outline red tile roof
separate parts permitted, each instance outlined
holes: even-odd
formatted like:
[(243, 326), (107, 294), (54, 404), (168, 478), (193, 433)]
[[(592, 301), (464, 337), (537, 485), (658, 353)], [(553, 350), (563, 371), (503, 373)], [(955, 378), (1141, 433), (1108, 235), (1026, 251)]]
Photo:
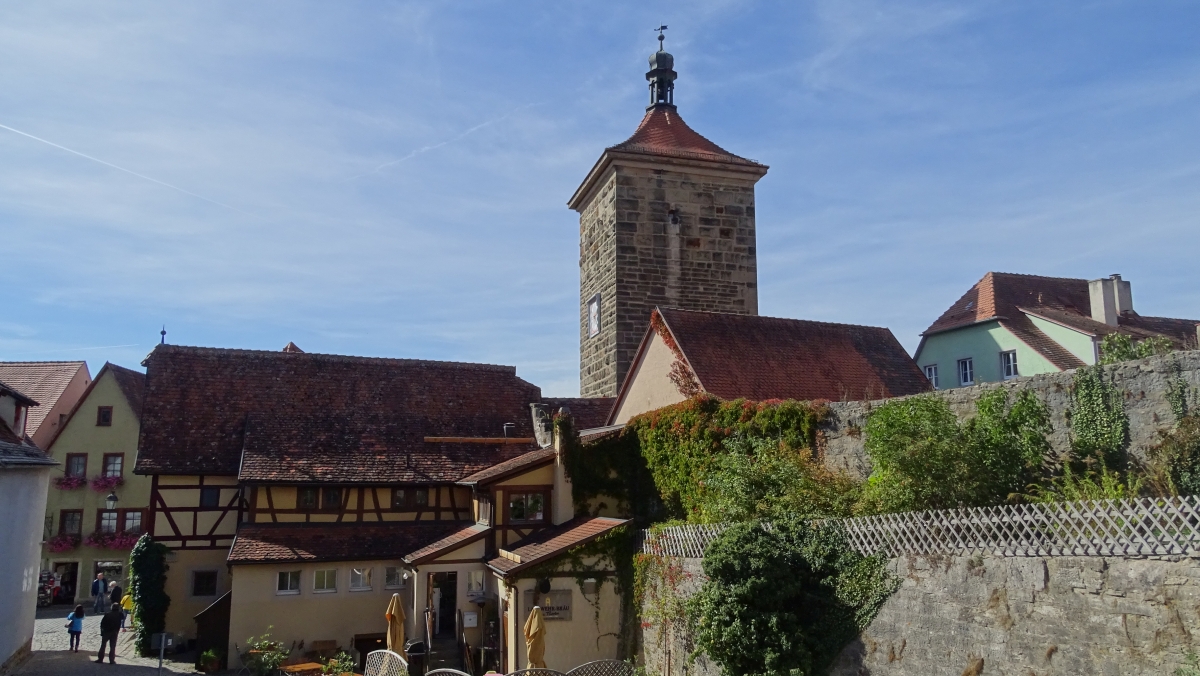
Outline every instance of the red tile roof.
[(573, 548), (590, 542), (610, 531), (631, 522), (630, 520), (601, 517), (578, 517), (563, 524), (542, 530), (523, 540), (514, 547), (501, 550), (501, 555), (490, 560), (487, 565), (497, 571), (507, 576), (561, 554)]
[(464, 545), (483, 538), (491, 530), (488, 526), (477, 524), (472, 524), (453, 533), (433, 543), (404, 556), (404, 560), (411, 565), (419, 565), (439, 557)]
[(1165, 335), (1181, 347), (1195, 345), (1197, 320), (1145, 317), (1129, 311), (1118, 318), (1118, 327), (1112, 327), (1092, 319), (1088, 281), (1084, 279), (1060, 278), (1008, 273), (989, 272), (921, 334), (926, 336), (983, 322), (995, 320), (1062, 370), (1083, 366), (1084, 362), (1046, 335), (1028, 318), (1027, 313), (1095, 335), (1121, 332), (1140, 339), (1156, 335)]
[(15, 388), (23, 394), (37, 401), (40, 405), (29, 409), (26, 424), (26, 432), (31, 435), (35, 433), (79, 371), (86, 368), (86, 361), (58, 361), (56, 362), (0, 362), (0, 381)]
[(775, 399), (817, 400), (856, 400), (909, 395), (929, 390), (931, 385), (888, 328), (755, 316), (656, 308), (704, 391), (726, 400), (741, 398), (759, 401)]
[[(471, 445), (470, 451), (424, 443), (424, 436), (499, 437), (506, 423), (515, 423), (511, 437), (533, 437), (529, 403), (540, 401), (540, 389), (516, 376), (514, 367), (444, 362), (158, 345), (144, 363), (148, 367), (136, 472), (146, 474), (237, 474), (244, 447), (252, 451), (250, 459), (287, 458), (290, 464), (298, 454), (311, 453), (314, 460), (308, 468), (279, 467), (280, 477), (298, 476), (335, 463), (352, 469), (352, 461), (371, 457), (378, 468), (404, 456), (420, 457), (415, 472), (432, 458), (472, 456), (453, 470), (456, 479), (530, 449), (513, 446), (510, 455), (496, 456), (497, 449), (483, 444)], [(328, 443), (355, 459), (335, 458), (318, 446)], [(247, 436), (247, 421), (254, 417), (257, 432)], [(339, 440), (339, 432), (351, 436)]]
[(615, 397), (597, 397), (595, 398), (547, 398), (542, 401), (548, 405), (550, 415), (556, 414), (560, 407), (569, 408), (576, 430), (588, 429), (604, 425), (615, 401)]
[(553, 447), (543, 449), (533, 450), (511, 459), (474, 473), (459, 480), (458, 483), (467, 485), (490, 484), (539, 466), (553, 463), (557, 453)]
[(706, 160), (760, 167), (760, 163), (734, 155), (693, 130), (684, 122), (675, 109), (663, 106), (656, 106), (648, 111), (632, 136), (624, 142), (612, 146), (607, 150)]
[(228, 563), (234, 564), (403, 559), (403, 557), (464, 528), (463, 522), (443, 521), (395, 522), (383, 524), (241, 524), (227, 558)]

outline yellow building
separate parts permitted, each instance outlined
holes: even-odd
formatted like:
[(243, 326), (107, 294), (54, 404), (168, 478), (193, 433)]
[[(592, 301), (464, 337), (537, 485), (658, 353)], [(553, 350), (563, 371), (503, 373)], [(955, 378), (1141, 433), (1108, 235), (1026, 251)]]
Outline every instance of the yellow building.
[(59, 463), (48, 494), (41, 566), (58, 574), (62, 586), (59, 601), (81, 603), (90, 597), (90, 585), (98, 572), (104, 572), (108, 581), (115, 580), (126, 589), (128, 551), (145, 527), (151, 480), (131, 472), (136, 455), (145, 375), (113, 364), (105, 364), (64, 418), (49, 443), (48, 454)]

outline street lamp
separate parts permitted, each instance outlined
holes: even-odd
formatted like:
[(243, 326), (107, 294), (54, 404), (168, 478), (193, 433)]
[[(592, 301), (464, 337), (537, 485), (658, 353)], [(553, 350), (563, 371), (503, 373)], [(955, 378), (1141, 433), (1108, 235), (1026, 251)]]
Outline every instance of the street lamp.
[(118, 501), (118, 497), (114, 490), (105, 498), (106, 508), (109, 510), (114, 510)]

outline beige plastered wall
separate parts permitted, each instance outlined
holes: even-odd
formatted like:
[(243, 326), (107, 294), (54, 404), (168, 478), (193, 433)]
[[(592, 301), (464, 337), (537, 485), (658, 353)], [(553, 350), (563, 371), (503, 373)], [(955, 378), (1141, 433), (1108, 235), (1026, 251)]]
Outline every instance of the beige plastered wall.
[[(102, 473), (104, 454), (123, 453), (123, 485), (114, 490), (119, 499), (117, 509), (148, 509), (151, 477), (133, 474), (132, 469), (136, 459), (139, 421), (110, 371), (105, 371), (94, 385), (77, 411), (53, 443), (48, 452), (60, 465), (53, 470), (53, 477), (64, 476), (67, 454), (87, 453), (87, 477), (89, 481)], [(48, 495), (46, 513), (49, 535), (58, 535), (61, 523), (60, 514), (63, 509), (83, 509), (83, 538), (95, 530), (98, 510), (105, 509), (106, 492), (95, 492), (89, 485), (71, 490), (62, 490), (50, 485)], [(128, 559), (128, 551), (98, 549), (82, 545), (68, 552), (53, 553), (42, 547), (42, 569), (52, 570), (61, 564), (76, 563), (80, 566), (75, 595), (80, 601), (89, 598), (91, 581), (95, 576), (94, 565), (96, 561), (123, 561)], [(96, 426), (96, 409), (100, 406), (113, 406), (112, 426)], [(122, 570), (126, 579), (117, 581), (124, 588), (128, 589), (128, 570)], [(143, 527), (147, 524), (148, 513), (143, 513)]]
[[(395, 559), (349, 562), (260, 564), (233, 566), (233, 592), (231, 603), (229, 666), (236, 669), (239, 663), (234, 645), (244, 649), (248, 638), (270, 632), (273, 639), (287, 646), (304, 641), (306, 648), (314, 641), (336, 640), (341, 648), (351, 651), (355, 635), (386, 633), (387, 623), (384, 614), (393, 593), (400, 593), (407, 612), (413, 607), (413, 575), (401, 589), (385, 588), (385, 568), (391, 566), (404, 567), (404, 563)], [(277, 594), (278, 572), (301, 571), (300, 594)], [(337, 591), (316, 593), (313, 589), (316, 570), (337, 569)], [(371, 568), (372, 589), (350, 591), (349, 586), (351, 568)], [(408, 612), (405, 636), (411, 636), (413, 621), (412, 612)]]
[(634, 365), (632, 378), (627, 389), (617, 405), (613, 420), (613, 424), (624, 424), (633, 417), (639, 414), (684, 401), (684, 397), (670, 378), (671, 368), (676, 356), (656, 331), (651, 337), (648, 345), (640, 360)]
[[(602, 659), (616, 659), (618, 655), (618, 638), (620, 627), (620, 598), (611, 575), (599, 584), (596, 595), (584, 595), (574, 577), (551, 577), (551, 590), (570, 590), (572, 594), (572, 607), (571, 620), (547, 620), (546, 625), (546, 642), (545, 661), (548, 668), (565, 672), (587, 662)], [(531, 608), (526, 605), (524, 591), (533, 590), (536, 582), (533, 578), (505, 581), (497, 577), (502, 597), (508, 601), (506, 657), (509, 672), (529, 667), (523, 629)]]
[[(185, 640), (195, 638), (196, 628), (194, 617), (214, 602), (231, 588), (231, 579), (226, 562), (228, 549), (179, 549), (168, 552), (167, 559), (168, 570), (164, 591), (171, 599), (166, 618), (166, 631), (176, 634)], [(198, 571), (217, 571), (217, 593), (212, 596), (193, 596), (193, 574)]]

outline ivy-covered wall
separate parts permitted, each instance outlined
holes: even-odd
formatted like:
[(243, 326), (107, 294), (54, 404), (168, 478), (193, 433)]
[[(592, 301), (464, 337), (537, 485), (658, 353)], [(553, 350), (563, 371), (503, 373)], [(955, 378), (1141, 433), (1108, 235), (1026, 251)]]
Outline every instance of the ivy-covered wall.
[[(1173, 424), (1175, 419), (1168, 396), (1173, 382), (1180, 378), (1189, 387), (1200, 387), (1200, 351), (1186, 351), (1102, 367), (1106, 377), (1123, 392), (1125, 411), (1129, 419), (1129, 451), (1136, 456), (1144, 459), (1147, 449), (1157, 443), (1159, 430)], [(1031, 390), (1049, 407), (1053, 429), (1048, 437), (1053, 453), (1065, 456), (1071, 449), (1069, 414), (1072, 404), (1071, 392), (1075, 371), (1018, 378), (1011, 381), (938, 391), (938, 395), (945, 398), (954, 412), (963, 418), (975, 411), (975, 403), (982, 393), (998, 388)], [(864, 449), (866, 418), (880, 402), (833, 402), (828, 404), (828, 416), (823, 419), (819, 429), (822, 454), (828, 466), (864, 478), (870, 473), (869, 459)]]

